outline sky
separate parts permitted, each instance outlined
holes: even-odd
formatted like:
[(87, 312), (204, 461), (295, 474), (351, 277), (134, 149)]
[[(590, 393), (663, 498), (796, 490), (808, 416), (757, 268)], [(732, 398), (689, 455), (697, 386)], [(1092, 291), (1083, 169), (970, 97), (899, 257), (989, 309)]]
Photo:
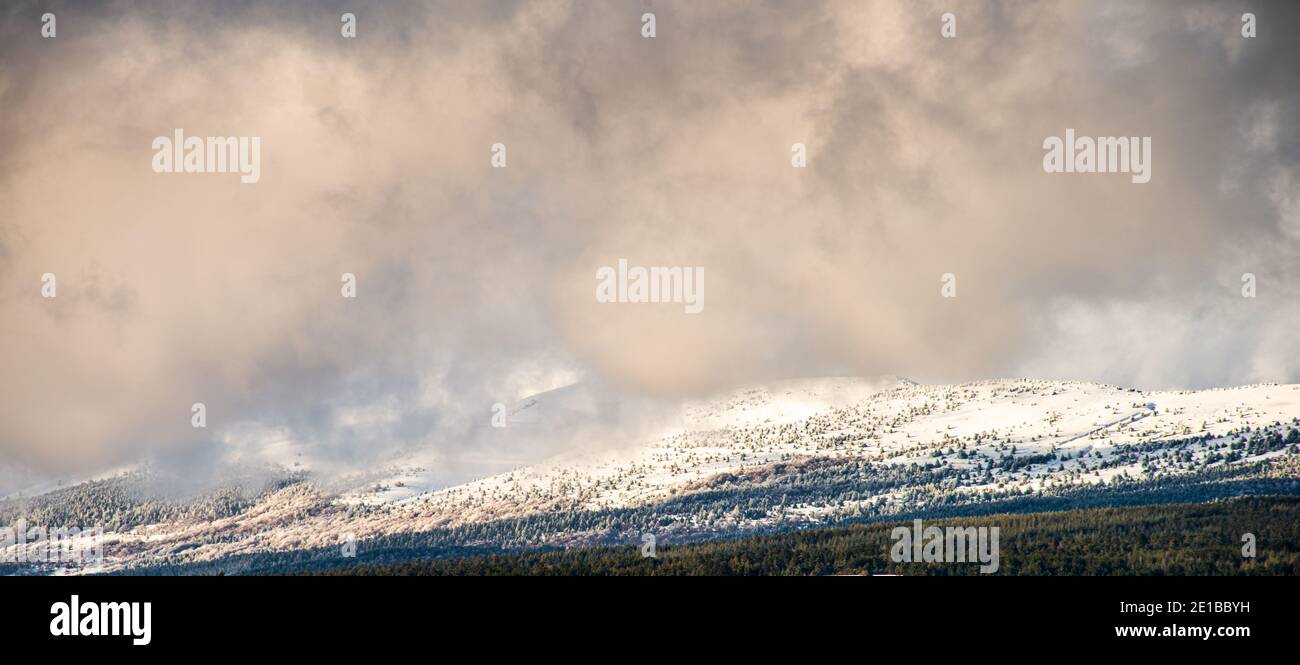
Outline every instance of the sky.
[[(289, 439), (342, 466), (365, 466), (400, 448), (442, 451), (453, 457), (538, 455), (549, 443), (505, 451), (482, 433), (495, 405), (581, 380), (606, 403), (665, 404), (741, 384), (798, 376), (898, 374), (933, 383), (1013, 376), (1098, 381), (1149, 390), (1300, 381), (1300, 135), (1300, 5), (1286, 2), (660, 2), (656, 1), (512, 2), (43, 3), (17, 1), (0, 10), (0, 489), (153, 459), (205, 470), (241, 446)], [(1043, 141), (1070, 128), (1080, 135), (1150, 137), (1151, 181), (1135, 185), (1127, 174), (1045, 173)], [(594, 296), (597, 270), (618, 264), (703, 267), (705, 309), (688, 315), (679, 304), (600, 303)], [(154, 139), (180, 128), (188, 135), (260, 137), (260, 180), (246, 185), (234, 174), (154, 172)], [(356, 15), (356, 38), (341, 36), (341, 13)], [(356, 275), (356, 298), (341, 297), (342, 274)], [(41, 37), (43, 12), (56, 14), (56, 36)], [(1256, 37), (1241, 36), (1244, 11), (1256, 14)], [(192, 427), (193, 403), (205, 404), (207, 427)], [(792, 144), (806, 145), (806, 168), (792, 166)], [(941, 35), (943, 13), (955, 14), (956, 37)], [(491, 164), (495, 143), (507, 147), (505, 169)], [(57, 296), (42, 296), (44, 274), (56, 275)], [(1242, 297), (1243, 274), (1255, 275), (1255, 298)], [(643, 37), (645, 12), (655, 14), (655, 37)], [(955, 297), (943, 297), (943, 274), (955, 276)], [(602, 428), (592, 440), (631, 435)]]

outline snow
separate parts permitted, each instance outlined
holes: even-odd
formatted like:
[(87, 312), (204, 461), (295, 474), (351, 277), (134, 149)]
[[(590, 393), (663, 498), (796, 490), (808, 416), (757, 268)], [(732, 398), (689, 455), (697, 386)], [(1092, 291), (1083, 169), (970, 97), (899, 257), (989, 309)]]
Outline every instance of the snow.
[[(904, 380), (818, 379), (750, 387), (720, 397), (684, 405), (682, 429), (638, 447), (602, 455), (572, 454), (443, 490), (385, 496), (394, 505), (468, 516), (451, 522), (471, 521), (476, 515), (511, 516), (557, 508), (592, 509), (628, 507), (666, 498), (716, 474), (755, 469), (772, 463), (817, 456), (855, 457), (902, 465), (933, 460), (934, 448), (978, 435), (991, 443), (979, 449), (1015, 445), (1019, 454), (1042, 454), (1057, 450), (1108, 456), (1129, 444), (1210, 433), (1219, 436), (1244, 426), (1257, 427), (1300, 417), (1300, 386), (1261, 385), (1201, 391), (1140, 392), (1094, 383), (1007, 380), (948, 386), (922, 386)], [(815, 436), (772, 436), (774, 428), (807, 425), (816, 418), (827, 427)], [(1139, 464), (1102, 470), (1084, 482), (1101, 482), (1139, 471)], [(855, 444), (827, 448), (826, 439), (839, 433)], [(1039, 488), (1042, 479), (1026, 478), (1024, 487)], [(1078, 469), (1079, 460), (1064, 462), (1065, 469)], [(1152, 402), (1158, 406), (1154, 413), (1145, 407)], [(1032, 473), (1046, 475), (1041, 467)]]
[[(348, 490), (333, 494), (314, 483), (291, 485), (237, 516), (207, 522), (151, 525), (107, 538), (108, 569), (178, 556), (190, 561), (215, 559), (238, 553), (336, 545), (341, 534), (355, 534), (359, 539), (533, 514), (639, 506), (705, 489), (722, 474), (743, 476), (772, 470), (775, 463), (858, 460), (876, 465), (945, 464), (979, 477), (944, 491), (974, 494), (996, 488), (1040, 489), (1048, 486), (1111, 483), (1119, 476), (1145, 477), (1144, 462), (1156, 474), (1189, 473), (1190, 465), (1239, 437), (1242, 428), (1269, 428), (1284, 433), (1300, 418), (1300, 386), (1267, 384), (1198, 391), (1136, 391), (1094, 383), (1017, 380), (984, 381), (957, 385), (922, 385), (893, 377), (808, 379), (750, 386), (682, 405), (675, 423), (653, 436), (598, 451), (577, 450), (499, 472), (501, 461), (480, 460), (483, 476), (470, 482), (449, 484), (448, 460), (435, 453), (414, 451), (394, 460), (386, 472), (360, 479)], [(853, 500), (842, 499), (786, 506), (781, 519), (819, 525), (860, 505), (906, 505), (906, 489)], [(548, 413), (563, 412), (562, 425), (583, 412), (564, 403), (582, 391), (559, 390), (523, 400), (512, 413), (531, 411), (530, 431), (562, 436), (565, 427), (549, 429)], [(1116, 457), (1137, 444), (1210, 435), (1210, 440), (1182, 448), (1183, 461), (1148, 451), (1131, 463)], [(1009, 459), (1056, 453), (1050, 462), (991, 472), (992, 462)], [(696, 527), (722, 532), (742, 525), (738, 515)], [(1279, 460), (1294, 453), (1281, 449), (1242, 460)], [(295, 449), (276, 444), (270, 456), (279, 458)], [(580, 543), (582, 534), (551, 534)]]

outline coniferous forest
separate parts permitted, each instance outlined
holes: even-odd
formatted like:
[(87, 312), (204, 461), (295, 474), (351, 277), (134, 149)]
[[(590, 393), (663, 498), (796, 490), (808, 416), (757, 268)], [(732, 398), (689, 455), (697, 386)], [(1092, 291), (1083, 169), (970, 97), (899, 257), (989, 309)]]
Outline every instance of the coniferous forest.
[[(925, 526), (1000, 527), (1000, 575), (1294, 575), (1300, 572), (1300, 497), (1249, 497), (1201, 504), (1180, 504), (1075, 510), (1062, 512), (996, 515), (927, 521)], [(821, 575), (851, 574), (978, 575), (978, 563), (895, 563), (890, 560), (891, 530), (907, 522), (857, 525), (680, 545), (659, 544), (654, 558), (644, 557), (639, 547), (631, 546), (539, 551), (414, 561), (389, 565), (364, 565), (315, 572), (324, 575)], [(1255, 550), (1253, 558), (1243, 554), (1243, 535), (1254, 535)]]

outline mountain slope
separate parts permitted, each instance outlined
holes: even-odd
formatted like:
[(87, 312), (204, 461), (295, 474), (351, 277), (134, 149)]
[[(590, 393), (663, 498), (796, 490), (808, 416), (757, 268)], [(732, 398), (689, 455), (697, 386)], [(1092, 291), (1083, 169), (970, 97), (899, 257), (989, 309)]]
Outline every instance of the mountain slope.
[[(205, 518), (201, 511), (159, 512), (156, 522), (128, 521), (107, 538), (105, 571), (164, 565), (250, 565), (276, 552), (309, 552), (312, 560), (341, 556), (340, 542), (355, 538), (358, 556), (426, 556), (470, 550), (635, 542), (639, 532), (651, 531), (664, 541), (684, 541), (840, 522), (959, 511), (1032, 509), (1052, 500), (1062, 507), (1214, 498), (1249, 492), (1299, 492), (1300, 385), (1260, 385), (1208, 391), (1140, 392), (1091, 383), (1009, 380), (929, 387), (904, 380), (818, 379), (755, 386), (681, 406), (679, 419), (662, 425), (660, 435), (600, 452), (576, 452), (448, 488), (421, 489), (422, 468), (398, 468), (391, 475), (350, 490), (329, 491), (306, 475), (239, 495), (247, 498)], [(541, 423), (550, 394), (525, 401)], [(84, 505), (85, 488), (64, 491)], [(76, 516), (76, 511), (45, 511), (46, 515)], [(0, 503), (14, 517), (21, 508)]]

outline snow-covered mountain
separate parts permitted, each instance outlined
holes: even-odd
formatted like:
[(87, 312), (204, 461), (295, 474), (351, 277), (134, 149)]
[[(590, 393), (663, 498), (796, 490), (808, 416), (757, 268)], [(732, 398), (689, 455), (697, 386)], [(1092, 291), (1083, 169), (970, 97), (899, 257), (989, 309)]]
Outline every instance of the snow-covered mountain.
[[(666, 542), (918, 514), (1067, 508), (1072, 506), (1212, 499), (1244, 493), (1300, 493), (1300, 385), (1258, 385), (1198, 391), (1146, 392), (1090, 383), (1019, 380), (986, 381), (956, 385), (922, 385), (903, 379), (829, 378), (757, 385), (681, 405), (672, 418), (655, 417), (645, 439), (583, 449), (451, 487), (440, 486), (436, 459), (402, 462), (351, 487), (328, 486), (303, 473), (180, 504), (158, 503), (128, 490), (132, 476), (81, 485), (28, 500), (0, 504), (0, 520), (26, 517), (29, 522), (80, 517), (75, 511), (107, 501), (118, 518), (105, 542), (105, 571), (164, 565), (195, 571), (281, 569), (303, 562), (340, 565), (344, 544), (354, 541), (358, 558), (379, 560), (529, 547), (636, 542), (638, 533), (652, 532)], [(562, 437), (589, 397), (576, 387), (528, 398), (511, 408), (510, 427)]]

